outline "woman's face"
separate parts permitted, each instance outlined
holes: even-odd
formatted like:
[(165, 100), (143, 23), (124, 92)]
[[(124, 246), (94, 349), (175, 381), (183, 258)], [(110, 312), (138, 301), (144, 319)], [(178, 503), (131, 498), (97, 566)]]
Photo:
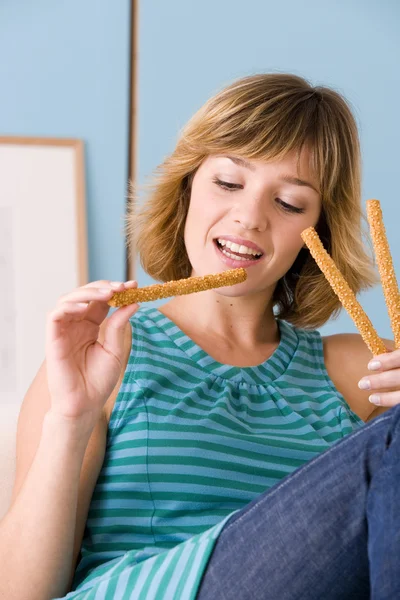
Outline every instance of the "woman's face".
[(271, 161), (247, 160), (231, 155), (213, 155), (204, 160), (193, 178), (190, 203), (185, 225), (184, 238), (189, 259), (192, 266), (192, 275), (202, 275), (221, 272), (230, 268), (246, 267), (248, 276), (245, 282), (232, 287), (220, 288), (224, 295), (234, 296), (265, 291), (274, 287), (278, 281), (291, 267), (303, 245), (300, 234), (304, 229), (317, 224), (321, 209), (321, 201), (316, 180), (309, 166), (309, 151), (304, 147), (299, 159), (297, 152), (290, 153), (284, 159)]

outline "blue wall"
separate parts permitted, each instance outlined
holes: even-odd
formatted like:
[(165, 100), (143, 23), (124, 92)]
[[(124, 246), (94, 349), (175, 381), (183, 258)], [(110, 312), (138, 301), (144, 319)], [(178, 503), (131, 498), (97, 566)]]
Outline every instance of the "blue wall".
[(125, 250), (124, 246), (123, 223), (127, 185), (127, 171), (129, 75), (129, 0), (93, 0), (60, 2), (52, 0), (0, 0), (0, 135), (11, 135), (82, 138), (86, 146), (86, 172), (89, 249), (89, 279), (125, 279)]
[[(396, 0), (287, 0), (283, 2), (260, 0), (204, 0), (195, 2), (142, 0), (140, 10), (139, 115), (139, 180), (142, 184), (158, 163), (173, 149), (179, 130), (196, 109), (211, 95), (235, 78), (256, 72), (273, 71), (288, 71), (304, 76), (315, 84), (327, 84), (342, 92), (352, 103), (360, 126), (364, 168), (363, 201), (373, 197), (380, 199), (397, 272), (400, 280), (400, 237), (397, 230), (400, 217), (400, 196), (396, 183), (400, 153), (398, 142), (400, 138), (399, 102), (400, 92), (399, 60), (400, 52), (400, 3)], [(379, 287), (359, 297), (382, 337), (392, 337), (383, 297)], [(344, 312), (338, 320), (323, 327), (321, 331), (326, 334), (342, 331), (356, 331), (352, 322)], [(150, 281), (139, 267), (136, 275), (141, 285)]]
[[(304, 76), (314, 83), (331, 85), (345, 94), (352, 103), (360, 126), (364, 165), (363, 198), (378, 197), (381, 201), (396, 269), (400, 277), (399, 195), (395, 184), (399, 155), (400, 122), (398, 118), (400, 37), (398, 33), (400, 3), (396, 0), (314, 0), (275, 2), (264, 0), (209, 0), (193, 1), (173, 0), (141, 0), (139, 13), (138, 180), (142, 184), (160, 161), (173, 149), (179, 130), (198, 107), (211, 95), (235, 78), (260, 71), (290, 71)], [(129, 0), (94, 0), (59, 2), (48, 0), (1, 0), (0, 5), (0, 134), (76, 137), (85, 139), (88, 208), (89, 280), (104, 278), (123, 279), (125, 258), (123, 226), (127, 180), (129, 69)], [(380, 287), (359, 297), (382, 336), (392, 337)], [(351, 320), (344, 313), (338, 321), (323, 328), (324, 333), (355, 330)], [(141, 285), (151, 282), (139, 267), (136, 275)]]

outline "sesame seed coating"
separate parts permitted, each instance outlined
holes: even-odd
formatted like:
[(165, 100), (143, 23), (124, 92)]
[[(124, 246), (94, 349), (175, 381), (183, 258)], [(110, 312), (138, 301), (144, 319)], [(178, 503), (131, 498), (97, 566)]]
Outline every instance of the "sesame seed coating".
[(114, 293), (108, 304), (113, 307), (119, 307), (131, 304), (151, 301), (169, 297), (189, 294), (225, 286), (230, 286), (244, 281), (248, 278), (245, 268), (235, 268), (220, 273), (197, 277), (193, 277), (162, 283), (140, 288), (126, 290)]
[(345, 309), (354, 322), (364, 341), (374, 356), (387, 352), (384, 344), (373, 327), (373, 325), (358, 301), (354, 293), (336, 266), (333, 260), (324, 248), (320, 239), (314, 228), (310, 227), (301, 233), (301, 237), (309, 249), (311, 254), (333, 289)]
[(384, 224), (379, 200), (369, 200), (367, 203), (367, 216), (372, 240), (383, 291), (388, 311), (396, 348), (400, 348), (400, 300), (398, 286)]

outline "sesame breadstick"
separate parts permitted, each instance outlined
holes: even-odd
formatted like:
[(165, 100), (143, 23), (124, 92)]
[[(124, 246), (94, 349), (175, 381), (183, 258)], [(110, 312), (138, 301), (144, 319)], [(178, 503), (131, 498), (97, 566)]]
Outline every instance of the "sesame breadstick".
[(314, 228), (310, 227), (301, 233), (301, 237), (309, 249), (311, 254), (333, 289), (343, 306), (350, 316), (358, 329), (364, 341), (374, 356), (385, 353), (386, 349), (381, 339), (380, 339), (371, 322), (356, 298), (354, 293), (336, 266), (333, 260), (324, 248), (320, 239)]
[(367, 215), (376, 258), (385, 300), (387, 306), (396, 349), (400, 347), (400, 300), (398, 287), (391, 254), (385, 230), (380, 203), (378, 200), (367, 200)]
[(234, 268), (224, 272), (200, 277), (192, 277), (153, 285), (141, 288), (131, 289), (115, 293), (107, 303), (113, 307), (119, 307), (134, 303), (152, 301), (173, 296), (189, 294), (225, 286), (231, 286), (246, 280), (247, 274), (245, 268)]

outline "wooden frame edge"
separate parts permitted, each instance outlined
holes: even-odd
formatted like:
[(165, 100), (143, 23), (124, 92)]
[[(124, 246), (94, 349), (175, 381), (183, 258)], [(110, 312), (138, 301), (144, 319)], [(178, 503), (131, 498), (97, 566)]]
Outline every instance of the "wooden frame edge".
[(0, 143), (4, 144), (17, 145), (41, 145), (64, 146), (71, 146), (76, 147), (83, 141), (76, 138), (62, 138), (27, 136), (17, 136), (7, 135), (5, 136), (0, 136)]
[[(132, 208), (131, 204), (132, 200), (129, 192), (130, 184), (135, 185), (137, 174), (136, 158), (137, 160), (137, 123), (138, 101), (138, 61), (139, 45), (138, 41), (139, 31), (139, 0), (131, 0), (130, 11), (130, 52), (129, 99), (129, 126), (128, 149), (128, 190), (126, 204), (126, 211), (125, 216)], [(125, 236), (125, 254), (126, 258), (125, 265), (125, 272), (126, 280), (131, 280), (135, 279), (135, 255), (134, 251), (129, 252), (128, 245), (128, 241)]]
[(87, 217), (86, 186), (85, 174), (84, 143), (82, 140), (76, 140), (75, 169), (76, 167), (76, 193), (77, 237), (78, 259), (78, 277), (80, 286), (86, 285), (89, 281), (89, 270), (88, 259), (89, 247), (88, 240)]

